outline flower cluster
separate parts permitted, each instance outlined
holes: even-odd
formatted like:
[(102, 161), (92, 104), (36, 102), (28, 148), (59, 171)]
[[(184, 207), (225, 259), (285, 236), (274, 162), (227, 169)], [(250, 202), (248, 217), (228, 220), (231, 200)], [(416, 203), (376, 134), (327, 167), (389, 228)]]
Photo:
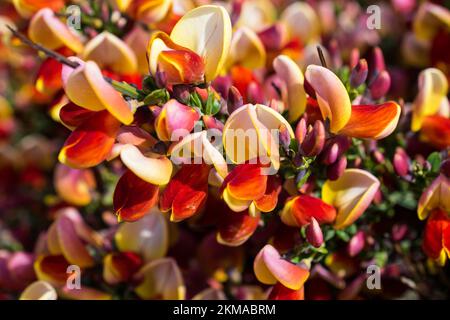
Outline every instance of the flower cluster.
[[(448, 298), (448, 276), (444, 272), (450, 253), (450, 105), (447, 97), (450, 66), (447, 51), (450, 40), (450, 11), (441, 5), (411, 0), (377, 3), (381, 20), (379, 28), (370, 27), (371, 15), (356, 1), (235, 0), (224, 2), (183, 0), (121, 1), (15, 0), (0, 6), (0, 171), (5, 177), (0, 184), (0, 223), (0, 298), (43, 299), (349, 299), (383, 297)], [(368, 269), (375, 266), (383, 286), (372, 289)]]

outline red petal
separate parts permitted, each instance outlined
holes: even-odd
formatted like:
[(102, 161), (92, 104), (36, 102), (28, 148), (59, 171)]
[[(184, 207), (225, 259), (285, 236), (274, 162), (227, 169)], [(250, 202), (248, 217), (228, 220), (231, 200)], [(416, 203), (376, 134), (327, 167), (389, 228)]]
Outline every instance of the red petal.
[(58, 90), (62, 88), (62, 83), (61, 76), (62, 66), (59, 62), (52, 58), (47, 58), (41, 65), (38, 72), (35, 84), (37, 91), (40, 93), (51, 95)]
[(96, 114), (96, 112), (91, 111), (81, 107), (69, 101), (69, 103), (60, 109), (59, 115), (62, 122), (69, 127), (73, 127), (75, 128), (79, 126), (88, 120), (92, 116)]
[(159, 56), (158, 61), (161, 68), (166, 74), (168, 83), (195, 83), (203, 81), (205, 65), (204, 64), (202, 58), (195, 53), (186, 49), (187, 50), (178, 50), (162, 51)]
[(114, 208), (119, 220), (128, 221), (135, 221), (141, 218), (148, 213), (151, 208), (158, 202), (159, 187), (143, 180), (138, 177), (131, 171), (127, 170), (118, 181), (113, 195)]
[(81, 125), (74, 130), (68, 138), (60, 152), (59, 157), (60, 162), (75, 168), (85, 168), (97, 165), (106, 159), (112, 148), (121, 123), (113, 117), (107, 110), (97, 112)]
[(280, 283), (275, 284), (269, 294), (268, 300), (304, 300), (304, 287), (298, 290), (293, 290), (288, 288), (284, 286)]
[[(423, 244), (423, 248), (426, 254), (433, 259), (437, 259), (441, 256), (441, 252), (444, 248), (444, 244), (449, 245), (450, 222), (450, 218), (448, 218), (445, 212), (441, 209), (437, 209), (432, 212), (430, 217), (427, 222), (425, 229)], [(450, 246), (446, 248), (449, 250)], [(444, 235), (446, 236), (444, 239)]]
[(257, 164), (243, 164), (237, 166), (225, 179), (223, 183), (222, 188), (226, 186), (233, 197), (240, 200), (253, 200), (261, 198), (265, 193), (267, 182), (267, 175), (261, 175), (261, 165)]
[(312, 216), (320, 223), (330, 223), (334, 221), (336, 217), (336, 210), (333, 206), (329, 205), (318, 198), (313, 197), (308, 195), (299, 195), (293, 204), (292, 209), (292, 213), (294, 217), (300, 225), (305, 225), (309, 223)]
[(249, 215), (248, 210), (241, 212), (232, 212), (231, 210), (227, 210), (223, 212), (220, 218), (218, 236), (218, 242), (225, 245), (234, 246), (238, 246), (244, 243), (255, 231), (257, 227), (260, 220), (260, 215), (253, 217)]

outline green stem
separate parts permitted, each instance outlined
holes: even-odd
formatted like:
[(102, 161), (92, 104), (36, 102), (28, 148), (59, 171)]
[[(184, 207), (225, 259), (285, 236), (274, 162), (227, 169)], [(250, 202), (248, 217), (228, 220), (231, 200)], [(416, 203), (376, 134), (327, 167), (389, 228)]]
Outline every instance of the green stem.
[(138, 89), (125, 82), (121, 82), (114, 80), (107, 78), (109, 79), (106, 79), (116, 90), (124, 95), (128, 96), (134, 99), (139, 99), (140, 95)]

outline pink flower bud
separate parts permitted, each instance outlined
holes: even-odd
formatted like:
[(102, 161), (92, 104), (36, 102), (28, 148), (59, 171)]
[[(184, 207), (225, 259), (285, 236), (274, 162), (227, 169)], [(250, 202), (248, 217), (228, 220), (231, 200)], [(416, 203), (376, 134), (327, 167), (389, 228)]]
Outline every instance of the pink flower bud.
[(228, 113), (230, 114), (237, 109), (243, 105), (243, 99), (241, 94), (237, 88), (233, 86), (229, 88), (227, 102)]
[(360, 231), (353, 236), (349, 242), (347, 247), (347, 251), (349, 256), (353, 257), (357, 255), (363, 250), (365, 243), (365, 236), (364, 232)]
[(280, 50), (286, 41), (287, 34), (286, 29), (284, 25), (279, 23), (273, 25), (258, 33), (258, 35), (264, 46), (267, 50)]
[(368, 73), (368, 65), (366, 60), (365, 59), (361, 59), (353, 69), (352, 69), (350, 77), (350, 83), (352, 87), (356, 88), (358, 87), (366, 81)]
[(306, 228), (306, 238), (309, 243), (313, 246), (317, 248), (321, 246), (323, 243), (323, 234), (319, 224), (315, 218), (311, 216), (311, 220), (310, 223)]
[(369, 62), (369, 76), (368, 74), (369, 83), (373, 82), (378, 75), (383, 71), (386, 69), (385, 66), (384, 58), (382, 50), (378, 47), (375, 47), (372, 52)]
[(217, 119), (213, 116), (205, 115), (203, 115), (202, 119), (207, 129), (216, 129), (222, 132), (223, 130), (224, 124)]
[(165, 72), (164, 71), (160, 71), (158, 70), (155, 75), (155, 83), (158, 88), (165, 88), (167, 84), (167, 76)]
[(224, 100), (228, 99), (228, 94), (230, 89), (232, 85), (232, 80), (230, 76), (218, 76), (212, 83), (212, 85), (215, 91), (216, 91), (221, 95)]
[(248, 85), (247, 92), (247, 98), (248, 102), (253, 104), (264, 103), (264, 93), (262, 88), (257, 82), (253, 81)]
[(358, 48), (353, 48), (350, 53), (349, 62), (350, 69), (351, 69), (355, 68), (359, 61), (360, 57), (360, 53)]
[(281, 126), (279, 129), (279, 139), (282, 146), (286, 149), (288, 149), (290, 145), (291, 140), (289, 131), (288, 130), (285, 126)]
[(440, 168), (440, 172), (446, 176), (448, 178), (450, 178), (450, 159), (447, 159), (443, 161)]
[(350, 140), (345, 136), (340, 135), (342, 136), (337, 136), (332, 138), (328, 140), (324, 149), (321, 155), (322, 156), (322, 160), (324, 164), (329, 165), (333, 163), (337, 160), (339, 156), (343, 155), (348, 149), (350, 146)]
[(306, 121), (305, 118), (302, 118), (298, 123), (295, 132), (295, 136), (297, 140), (299, 143), (300, 144), (304, 141), (307, 131)]
[(189, 100), (190, 94), (190, 90), (188, 85), (180, 84), (178, 85), (174, 85), (172, 90), (173, 92), (173, 98), (183, 103), (187, 103)]
[(391, 79), (389, 74), (386, 70), (382, 70), (378, 75), (372, 83), (371, 82), (370, 88), (370, 92), (373, 99), (378, 99), (384, 96), (388, 91), (390, 87), (391, 83)]
[(322, 150), (325, 142), (325, 128), (322, 121), (317, 120), (312, 128), (308, 132), (301, 146), (303, 151), (306, 156), (315, 156), (319, 154)]
[(376, 163), (381, 164), (383, 164), (385, 159), (383, 154), (378, 150), (373, 150), (371, 154)]
[(402, 240), (406, 235), (408, 231), (408, 226), (405, 224), (397, 224), (393, 225), (391, 233), (392, 239), (397, 242)]
[(403, 148), (397, 147), (396, 150), (393, 160), (393, 164), (396, 174), (400, 176), (400, 177), (404, 177), (408, 175), (410, 168), (410, 160)]
[(327, 168), (327, 178), (330, 180), (337, 180), (344, 172), (347, 166), (347, 160), (345, 156), (341, 156), (338, 160), (329, 166)]

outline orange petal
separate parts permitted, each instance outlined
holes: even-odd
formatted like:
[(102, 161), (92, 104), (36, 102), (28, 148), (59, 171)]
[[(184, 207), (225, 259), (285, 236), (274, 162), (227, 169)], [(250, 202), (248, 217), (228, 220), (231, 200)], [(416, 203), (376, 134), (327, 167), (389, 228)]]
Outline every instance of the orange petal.
[(346, 169), (341, 177), (334, 181), (328, 180), (325, 183), (322, 188), (322, 198), (324, 202), (334, 206), (337, 210), (336, 220), (334, 226), (337, 229), (341, 229), (350, 225), (361, 216), (371, 203), (375, 196), (379, 188), (380, 184), (379, 180), (370, 173), (360, 169)]
[(94, 175), (92, 171), (84, 169), (74, 169), (58, 163), (54, 174), (54, 183), (55, 189), (61, 198), (71, 204), (78, 206), (84, 206), (90, 203), (92, 198), (92, 193), (96, 186), (96, 183)]
[(136, 279), (141, 279), (141, 282), (135, 289), (136, 294), (142, 299), (182, 300), (185, 298), (186, 290), (180, 270), (174, 259), (170, 258), (163, 258), (165, 259), (160, 259), (150, 262), (142, 268), (136, 276)]
[(50, 8), (46, 8), (39, 10), (33, 17), (30, 22), (28, 33), (31, 40), (44, 46), (50, 49), (58, 49), (64, 46), (67, 47), (76, 53), (80, 52), (83, 48), (81, 41), (70, 30), (66, 24), (59, 20)]
[(124, 252), (133, 252), (139, 255), (147, 262), (156, 259), (164, 257), (167, 253), (169, 242), (169, 237), (167, 221), (162, 213), (155, 207), (151, 211), (151, 212), (138, 221), (134, 222), (121, 223), (116, 232), (114, 237), (115, 243), (119, 251)]
[(444, 149), (450, 146), (450, 119), (441, 116), (435, 115), (437, 116), (428, 116), (423, 119), (422, 127), (420, 133), (420, 138), (424, 141), (438, 149)]
[(80, 107), (75, 104), (71, 102), (69, 102), (61, 108), (59, 112), (59, 117), (62, 123), (67, 127), (73, 129), (79, 126), (85, 122), (92, 116), (96, 114), (96, 112)]
[(305, 78), (314, 90), (316, 95), (323, 119), (330, 119), (330, 130), (333, 134), (339, 132), (348, 122), (352, 113), (352, 109), (349, 96), (345, 87), (341, 81), (333, 72), (326, 68), (315, 65), (309, 65), (305, 73)]
[(351, 117), (345, 126), (338, 132), (341, 134), (356, 138), (381, 139), (391, 134), (397, 126), (401, 111), (400, 106), (396, 103), (391, 101), (376, 106), (368, 105), (358, 105), (352, 106)]
[(127, 125), (133, 121), (133, 114), (128, 104), (124, 99), (104, 78), (97, 64), (91, 61), (88, 61), (73, 70), (67, 71), (67, 67), (63, 67), (63, 73), (62, 77), (66, 94), (71, 101), (80, 106), (93, 111), (98, 111), (106, 109), (121, 122)]
[(60, 152), (58, 157), (59, 161), (71, 167), (78, 168), (85, 168), (95, 166), (105, 160), (111, 150), (120, 126), (120, 123), (106, 111), (98, 112), (73, 131), (66, 141)]
[(336, 217), (336, 209), (332, 206), (317, 198), (307, 195), (299, 195), (287, 201), (281, 213), (281, 220), (286, 224), (290, 226), (297, 227), (303, 226), (309, 224), (312, 216), (320, 223), (332, 223)]
[(36, 79), (35, 86), (38, 92), (48, 95), (51, 95), (62, 88), (62, 84), (61, 75), (62, 67), (61, 63), (52, 58), (47, 58), (41, 65), (38, 71), (37, 77)]
[(253, 201), (258, 209), (263, 212), (269, 212), (275, 209), (278, 202), (278, 196), (281, 191), (281, 181), (279, 177), (274, 175), (268, 176), (266, 185), (266, 189), (262, 197)]
[(104, 31), (96, 36), (87, 43), (82, 53), (81, 58), (86, 61), (91, 60), (95, 62), (101, 68), (110, 70), (119, 74), (131, 74), (137, 72), (137, 60), (136, 56), (130, 47), (124, 42), (116, 36), (106, 31)]
[(230, 194), (235, 198), (239, 200), (255, 200), (261, 198), (265, 194), (267, 183), (268, 176), (262, 174), (261, 170), (261, 166), (257, 164), (243, 164), (238, 166), (230, 173), (231, 177), (230, 178), (226, 177), (224, 183)]
[(148, 74), (148, 63), (146, 51), (147, 50), (147, 46), (150, 40), (150, 34), (144, 30), (140, 26), (136, 26), (132, 31), (127, 34), (125, 38), (125, 42), (134, 52), (136, 56), (137, 60), (138, 68), (138, 72), (141, 74)]
[(138, 177), (131, 171), (127, 170), (119, 180), (116, 186), (113, 197), (114, 209), (119, 221), (126, 221), (130, 222), (138, 220), (148, 213), (151, 208), (158, 202), (159, 187), (143, 180)]
[(250, 236), (254, 233), (257, 227), (260, 220), (260, 216), (259, 211), (255, 217), (249, 215), (248, 211), (240, 212), (235, 212), (227, 211), (222, 213), (218, 227), (219, 229), (217, 235), (217, 241), (221, 244), (229, 246), (239, 246), (248, 240)]
[(287, 261), (281, 258), (277, 250), (272, 245), (266, 245), (257, 255), (254, 261), (254, 271), (258, 280), (263, 283), (272, 285), (279, 282), (289, 289), (296, 290), (302, 288), (309, 275), (309, 271)]

